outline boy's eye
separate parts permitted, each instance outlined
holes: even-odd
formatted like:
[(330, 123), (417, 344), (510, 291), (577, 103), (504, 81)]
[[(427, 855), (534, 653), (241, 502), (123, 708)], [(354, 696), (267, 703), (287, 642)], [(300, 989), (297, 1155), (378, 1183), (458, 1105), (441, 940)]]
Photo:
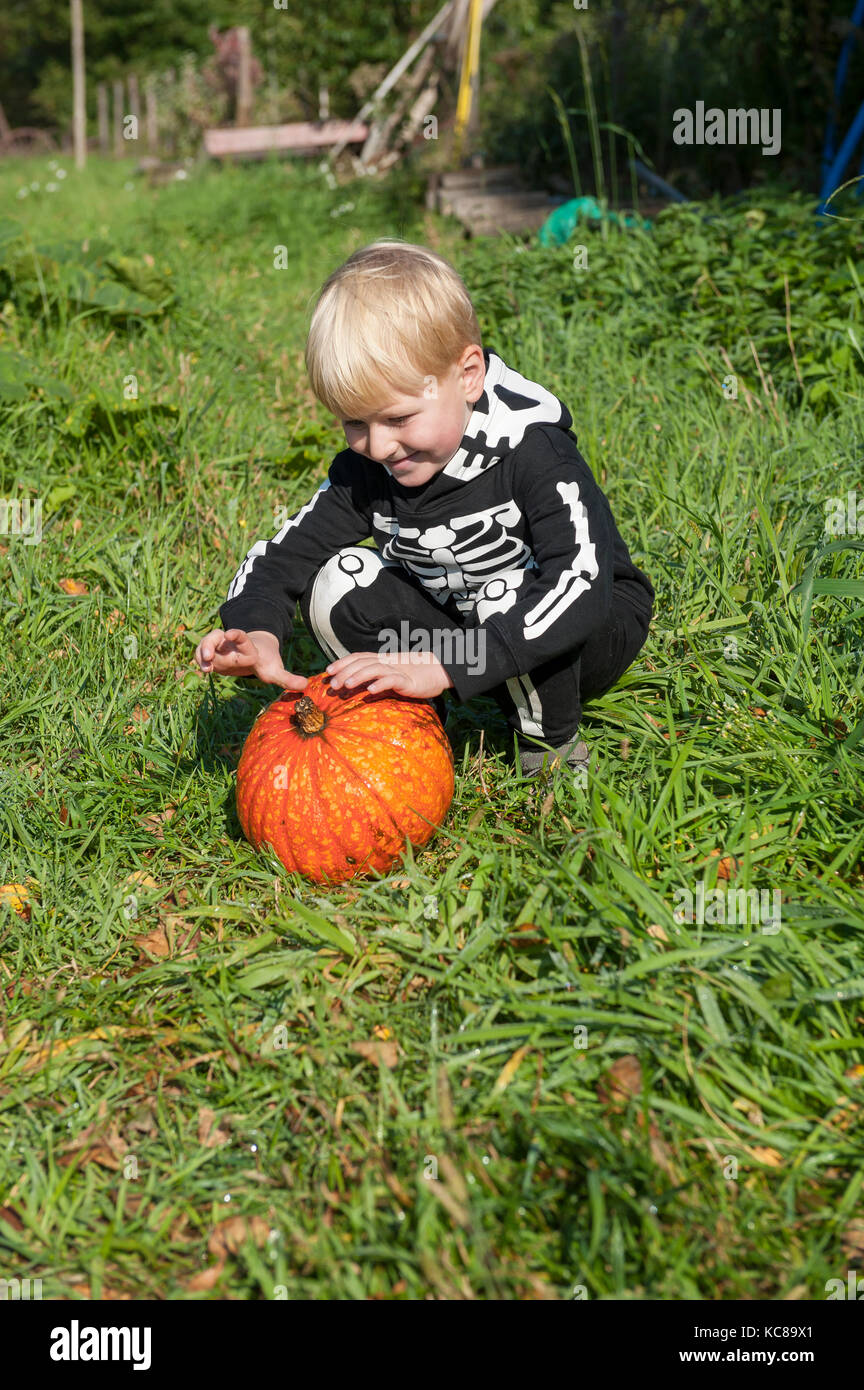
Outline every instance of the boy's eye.
[[(398, 417), (389, 417), (387, 423), (391, 425), (402, 426), (411, 416), (400, 416)], [(358, 420), (347, 420), (343, 422), (343, 426), (354, 428), (363, 427), (363, 422)]]

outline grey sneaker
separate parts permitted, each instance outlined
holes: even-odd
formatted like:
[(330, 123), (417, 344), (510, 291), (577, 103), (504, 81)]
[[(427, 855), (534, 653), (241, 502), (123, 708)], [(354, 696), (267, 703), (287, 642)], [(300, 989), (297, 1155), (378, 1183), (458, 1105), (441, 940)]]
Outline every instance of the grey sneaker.
[(551, 775), (556, 775), (563, 771), (567, 771), (575, 775), (582, 785), (586, 785), (590, 756), (588, 746), (584, 741), (575, 738), (551, 750), (540, 748), (528, 750), (518, 749), (518, 759), (521, 764), (522, 776), (526, 778), (536, 778), (545, 768)]

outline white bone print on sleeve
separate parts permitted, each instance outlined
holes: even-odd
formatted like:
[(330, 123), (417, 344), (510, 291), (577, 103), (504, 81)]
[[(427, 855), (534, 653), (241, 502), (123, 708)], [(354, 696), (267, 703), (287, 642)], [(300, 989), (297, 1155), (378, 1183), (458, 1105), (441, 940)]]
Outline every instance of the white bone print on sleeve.
[(546, 632), (577, 599), (590, 588), (599, 573), (594, 544), (590, 541), (586, 507), (580, 502), (579, 485), (575, 482), (565, 483), (557, 482), (557, 490), (570, 512), (570, 519), (574, 529), (575, 556), (571, 566), (561, 574), (553, 590), (547, 593), (535, 607), (525, 614), (523, 635), (526, 640), (531, 640)]

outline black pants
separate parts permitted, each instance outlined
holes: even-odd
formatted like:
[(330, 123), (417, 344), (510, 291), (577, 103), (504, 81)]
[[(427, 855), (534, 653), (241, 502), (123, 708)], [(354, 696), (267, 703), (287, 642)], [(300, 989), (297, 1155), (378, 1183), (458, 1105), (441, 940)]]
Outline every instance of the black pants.
[[(609, 615), (582, 646), (515, 677), (487, 692), (502, 710), (522, 749), (534, 748), (537, 740), (557, 746), (571, 739), (579, 727), (584, 702), (609, 690), (630, 666), (647, 638), (651, 614), (649, 596), (637, 585), (615, 584)], [(345, 547), (318, 570), (300, 600), (302, 618), (329, 661), (349, 653), (381, 650), (383, 629), (400, 632), (403, 621), (413, 630), (428, 633), (429, 650), (437, 650), (431, 631), (467, 626), (452, 600), (443, 607), (427, 595), (418, 581), (397, 563), (383, 560), (378, 551), (370, 547)]]

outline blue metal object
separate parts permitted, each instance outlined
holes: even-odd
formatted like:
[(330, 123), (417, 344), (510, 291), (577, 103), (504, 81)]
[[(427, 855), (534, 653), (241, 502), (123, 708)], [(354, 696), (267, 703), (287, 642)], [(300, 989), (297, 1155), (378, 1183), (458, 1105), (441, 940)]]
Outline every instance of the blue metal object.
[[(864, 102), (860, 107), (839, 150), (835, 156), (836, 121), (853, 47), (856, 40), (855, 31), (864, 24), (864, 0), (856, 0), (851, 21), (851, 29), (841, 48), (835, 79), (833, 108), (829, 115), (826, 132), (822, 163), (822, 183), (818, 213), (825, 214), (827, 201), (831, 194), (842, 182), (842, 175), (864, 130)], [(864, 154), (860, 170), (864, 173)]]
[(672, 201), (682, 203), (688, 201), (680, 192), (650, 169), (639, 160), (634, 157), (630, 162), (636, 174), (646, 182)]

